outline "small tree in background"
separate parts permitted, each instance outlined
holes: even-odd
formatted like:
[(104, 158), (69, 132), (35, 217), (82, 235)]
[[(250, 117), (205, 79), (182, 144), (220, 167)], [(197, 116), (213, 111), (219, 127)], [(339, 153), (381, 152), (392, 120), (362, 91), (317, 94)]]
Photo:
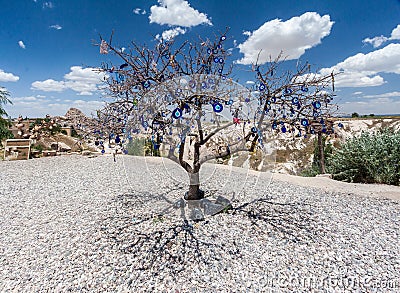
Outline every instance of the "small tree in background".
[(8, 115), (5, 110), (3, 106), (4, 105), (8, 103), (12, 104), (12, 103), (9, 98), (9, 93), (5, 88), (1, 87), (0, 88), (0, 146), (3, 139), (6, 139), (14, 137), (13, 136), (9, 128), (11, 124), (10, 123)]
[[(112, 44), (112, 35), (108, 42), (101, 38), (100, 53), (105, 54), (111, 53), (119, 58), (119, 63), (104, 63), (100, 72), (106, 73), (105, 82), (107, 93), (114, 100), (98, 113), (106, 136), (112, 134), (120, 140), (122, 133), (129, 141), (134, 135), (151, 137), (154, 147), (167, 157), (181, 166), (189, 175), (189, 189), (185, 196), (186, 200), (199, 200), (205, 195), (200, 189), (199, 172), (202, 164), (213, 159), (224, 158), (243, 152), (251, 154), (263, 153), (274, 134), (281, 133), (295, 137), (303, 137), (313, 133), (326, 132), (329, 128), (327, 120), (337, 107), (332, 103), (334, 74), (322, 75), (312, 73), (309, 64), (298, 65), (294, 71), (280, 72), (279, 65), (285, 60), (280, 56), (264, 65), (253, 64), (252, 69), (255, 74), (254, 86), (246, 88), (232, 80), (232, 66), (229, 61), (229, 51), (223, 48), (227, 38), (224, 32), (212, 41), (208, 39), (192, 43), (187, 41), (180, 44), (170, 41), (161, 40), (152, 48), (132, 43), (129, 49), (122, 51)], [(262, 170), (262, 158), (256, 168)]]

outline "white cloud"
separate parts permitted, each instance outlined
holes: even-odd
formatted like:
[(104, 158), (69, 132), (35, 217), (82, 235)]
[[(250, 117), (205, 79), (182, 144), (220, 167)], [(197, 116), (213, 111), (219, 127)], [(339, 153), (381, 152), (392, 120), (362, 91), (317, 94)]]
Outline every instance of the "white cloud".
[(134, 14), (140, 14), (141, 8), (135, 8), (133, 11)]
[(43, 9), (47, 8), (50, 9), (54, 8), (54, 4), (50, 1), (46, 2), (44, 2), (42, 6)]
[(96, 110), (104, 107), (105, 103), (101, 101), (89, 101), (78, 99), (80, 100), (71, 100), (57, 99), (47, 100), (35, 99), (35, 97), (17, 97), (12, 99), (13, 102), (13, 106), (6, 105), (5, 107), (8, 114), (12, 117), (18, 117), (19, 115), (31, 117), (44, 117), (47, 113), (53, 116), (58, 115), (65, 115), (69, 108), (73, 107), (82, 110), (88, 117), (91, 113), (95, 113)]
[(244, 31), (243, 34), (244, 35), (249, 37), (249, 35), (250, 37), (252, 33), (249, 31)]
[(63, 27), (57, 24), (53, 25), (51, 25), (50, 28), (52, 28), (56, 30), (61, 30), (62, 28)]
[(352, 94), (354, 95), (360, 95), (364, 93), (360, 91), (359, 91), (357, 91)]
[(392, 30), (390, 40), (400, 40), (400, 23), (396, 28)]
[(320, 71), (321, 74), (328, 74), (333, 71), (342, 73), (335, 78), (335, 85), (343, 87), (358, 87), (379, 86), (385, 83), (385, 80), (377, 73), (391, 73), (400, 74), (400, 44), (390, 44), (385, 47), (366, 54), (360, 53), (350, 57), (330, 68), (325, 68)]
[(365, 38), (363, 41), (363, 43), (367, 43), (372, 44), (374, 48), (380, 47), (382, 44), (388, 41), (395, 40), (400, 40), (400, 23), (397, 27), (392, 30), (391, 35), (390, 37), (386, 37), (382, 35), (371, 38)]
[(56, 81), (52, 79), (48, 79), (44, 81), (36, 81), (32, 83), (32, 85), (31, 89), (34, 90), (41, 90), (47, 92), (61, 92), (65, 90), (66, 89), (65, 82), (63, 81)]
[(369, 100), (366, 102), (362, 101), (352, 102), (347, 102), (338, 106), (340, 106), (340, 110), (346, 113), (351, 113), (356, 112), (362, 115), (374, 113), (372, 114), (399, 114), (400, 104), (400, 100), (395, 100), (388, 98), (378, 98), (374, 100)]
[(247, 80), (249, 81), (246, 81), (246, 84), (252, 85), (256, 83), (255, 82), (251, 80)]
[(3, 82), (15, 82), (19, 80), (19, 76), (13, 75), (15, 74), (4, 72), (1, 68), (0, 70), (0, 81)]
[(102, 79), (104, 76), (104, 74), (98, 74), (94, 68), (83, 68), (80, 66), (72, 66), (69, 73), (65, 75), (63, 81), (57, 81), (50, 79), (43, 81), (36, 81), (32, 83), (32, 90), (40, 90), (48, 92), (61, 92), (68, 89), (78, 92), (78, 95), (93, 95), (93, 91), (94, 92), (98, 90), (98, 85), (102, 83)]
[(287, 56), (287, 60), (296, 59), (305, 53), (305, 50), (309, 49), (321, 43), (321, 39), (329, 35), (333, 23), (328, 15), (321, 16), (315, 12), (307, 12), (302, 15), (294, 17), (286, 21), (276, 19), (266, 22), (259, 28), (251, 33), (246, 41), (238, 46), (244, 57), (237, 62), (241, 64), (251, 64), (257, 62), (261, 64), (265, 63), (270, 60), (270, 56), (274, 59), (283, 51), (284, 56)]
[(18, 41), (19, 48), (20, 47), (23, 49), (27, 48), (26, 47), (23, 41), (22, 40)]
[(390, 98), (395, 97), (399, 98), (400, 96), (400, 92), (396, 91), (387, 93), (372, 95), (368, 95), (362, 96), (365, 98)]
[(202, 24), (207, 24), (212, 25), (211, 21), (207, 17), (207, 15), (198, 11), (191, 7), (187, 1), (181, 0), (158, 0), (159, 6), (155, 5), (150, 8), (151, 12), (149, 18), (151, 23), (156, 23), (162, 25), (169, 25), (174, 26), (189, 27), (196, 26)]
[(372, 44), (374, 48), (375, 48), (379, 47), (389, 39), (387, 38), (382, 35), (372, 38), (367, 38), (363, 40), (363, 43), (367, 43)]
[(177, 27), (172, 29), (164, 31), (162, 34), (162, 39), (165, 40), (169, 40), (174, 38), (180, 34), (185, 34), (186, 32), (186, 30), (179, 27)]

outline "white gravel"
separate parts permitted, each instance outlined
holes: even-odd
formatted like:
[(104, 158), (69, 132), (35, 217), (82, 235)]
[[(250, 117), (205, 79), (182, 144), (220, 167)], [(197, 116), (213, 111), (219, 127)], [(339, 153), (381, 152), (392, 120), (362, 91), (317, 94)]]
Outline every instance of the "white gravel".
[[(219, 189), (228, 194), (241, 186), (246, 192), (237, 192), (233, 201), (234, 209), (199, 222), (187, 221), (178, 215), (168, 214), (158, 217), (154, 215), (176, 197), (182, 195), (186, 188), (178, 169), (168, 162), (152, 158), (145, 163), (143, 158), (118, 156), (115, 164), (111, 156), (92, 158), (77, 156), (65, 156), (0, 163), (0, 292), (63, 292), (67, 291), (152, 292), (356, 292), (400, 292), (400, 206), (398, 201), (382, 198), (375, 198), (296, 185), (281, 181), (270, 181), (268, 175), (261, 178), (238, 172), (227, 172), (217, 167), (214, 177), (203, 184), (206, 191)], [(214, 171), (209, 165), (205, 170)], [(256, 198), (260, 200), (245, 204)]]

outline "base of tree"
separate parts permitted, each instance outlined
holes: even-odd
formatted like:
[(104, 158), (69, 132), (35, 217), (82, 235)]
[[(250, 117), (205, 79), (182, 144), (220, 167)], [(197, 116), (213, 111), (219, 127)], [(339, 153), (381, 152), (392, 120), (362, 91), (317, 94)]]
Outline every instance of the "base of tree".
[(197, 193), (193, 194), (190, 194), (190, 192), (185, 192), (184, 199), (188, 201), (193, 200), (200, 200), (204, 198), (204, 194), (205, 194), (203, 190), (199, 189), (198, 188)]
[[(221, 196), (219, 196), (215, 199), (207, 198), (203, 198), (198, 200), (187, 200), (183, 198), (178, 201), (175, 205), (175, 209), (179, 209), (184, 213), (186, 217), (192, 220), (198, 221), (203, 220), (208, 216), (213, 216), (222, 212), (226, 212), (227, 210), (232, 209), (232, 204), (228, 199)], [(202, 196), (204, 197), (204, 191)]]

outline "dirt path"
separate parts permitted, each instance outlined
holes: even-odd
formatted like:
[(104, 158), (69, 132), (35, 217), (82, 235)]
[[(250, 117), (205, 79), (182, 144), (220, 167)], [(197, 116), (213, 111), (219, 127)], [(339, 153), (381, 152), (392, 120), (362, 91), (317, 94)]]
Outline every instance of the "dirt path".
[(284, 174), (274, 173), (272, 180), (288, 182), (296, 185), (314, 187), (319, 188), (326, 191), (333, 191), (350, 194), (350, 193), (365, 196), (385, 198), (394, 199), (392, 200), (400, 201), (400, 187), (396, 186), (381, 184), (372, 184), (350, 183), (343, 182), (321, 177), (303, 177)]

